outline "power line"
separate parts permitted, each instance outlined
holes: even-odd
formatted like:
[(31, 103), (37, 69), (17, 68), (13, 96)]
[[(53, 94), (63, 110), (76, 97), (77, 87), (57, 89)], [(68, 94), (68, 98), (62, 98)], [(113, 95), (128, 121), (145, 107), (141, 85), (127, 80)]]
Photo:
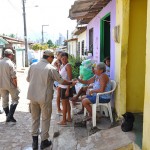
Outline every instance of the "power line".
[(18, 8), (14, 6), (12, 2), (9, 0), (8, 1), (8, 2), (13, 9), (18, 13), (21, 14), (21, 12)]

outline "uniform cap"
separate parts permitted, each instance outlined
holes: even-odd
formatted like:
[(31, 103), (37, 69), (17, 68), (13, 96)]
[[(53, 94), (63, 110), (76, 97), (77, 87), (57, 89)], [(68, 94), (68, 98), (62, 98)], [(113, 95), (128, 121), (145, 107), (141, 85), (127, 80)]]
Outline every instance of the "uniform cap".
[(13, 51), (10, 49), (6, 49), (4, 52), (4, 54), (10, 54), (14, 55)]
[(50, 56), (54, 56), (54, 54), (52, 50), (45, 50), (43, 53), (43, 55)]

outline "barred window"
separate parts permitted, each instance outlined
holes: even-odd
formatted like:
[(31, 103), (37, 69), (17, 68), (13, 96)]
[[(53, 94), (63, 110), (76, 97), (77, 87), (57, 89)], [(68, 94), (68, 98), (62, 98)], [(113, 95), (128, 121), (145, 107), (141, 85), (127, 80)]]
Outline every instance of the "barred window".
[(92, 51), (93, 53), (93, 29), (92, 27), (89, 31), (89, 51)]
[(80, 42), (78, 42), (78, 51), (80, 54)]
[(82, 55), (84, 55), (84, 39), (82, 42)]

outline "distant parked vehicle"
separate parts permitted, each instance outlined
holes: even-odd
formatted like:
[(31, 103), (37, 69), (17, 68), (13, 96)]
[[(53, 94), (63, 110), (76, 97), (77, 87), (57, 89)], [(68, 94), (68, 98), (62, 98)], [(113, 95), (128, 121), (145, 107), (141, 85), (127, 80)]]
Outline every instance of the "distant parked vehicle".
[(34, 50), (28, 50), (28, 60), (30, 65), (33, 63), (38, 61), (38, 59), (36, 59), (36, 55)]

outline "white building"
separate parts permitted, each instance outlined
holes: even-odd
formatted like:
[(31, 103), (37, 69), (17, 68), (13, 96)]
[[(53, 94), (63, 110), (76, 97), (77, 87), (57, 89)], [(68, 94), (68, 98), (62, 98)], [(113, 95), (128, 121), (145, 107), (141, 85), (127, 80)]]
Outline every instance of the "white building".
[(84, 58), (86, 54), (85, 54), (87, 50), (86, 47), (86, 27), (78, 27), (74, 30), (73, 34), (77, 36), (78, 37), (77, 44), (77, 52), (80, 56), (80, 58)]
[(68, 48), (68, 52), (69, 54), (74, 56), (75, 58), (78, 54), (77, 47), (77, 40), (79, 39), (75, 38), (72, 38), (65, 41), (66, 43), (67, 41)]

